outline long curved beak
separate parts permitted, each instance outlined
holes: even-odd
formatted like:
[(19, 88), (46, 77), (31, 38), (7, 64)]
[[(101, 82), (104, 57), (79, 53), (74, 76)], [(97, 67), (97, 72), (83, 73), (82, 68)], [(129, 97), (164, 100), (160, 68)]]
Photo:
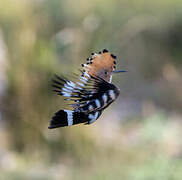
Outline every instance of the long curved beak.
[(121, 70), (116, 70), (111, 72), (114, 74), (115, 73), (127, 72), (129, 71)]

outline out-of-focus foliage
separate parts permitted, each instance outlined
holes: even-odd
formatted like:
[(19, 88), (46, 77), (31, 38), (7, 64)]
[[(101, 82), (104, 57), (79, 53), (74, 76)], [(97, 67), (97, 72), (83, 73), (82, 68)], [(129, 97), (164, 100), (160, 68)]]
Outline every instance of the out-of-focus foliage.
[[(155, 1), (131, 0), (78, 0), (74, 1), (70, 0), (0, 0), (0, 140), (0, 179), (8, 180), (31, 179), (56, 179), (75, 180), (85, 179), (108, 180), (112, 179), (139, 180), (164, 180), (168, 179), (177, 180), (182, 179), (182, 162), (181, 158), (182, 150), (181, 138), (182, 134), (182, 78), (182, 2), (178, 0), (161, 0)], [(94, 124), (89, 126), (79, 126), (49, 130), (47, 128), (50, 119), (54, 112), (64, 106), (63, 99), (51, 93), (51, 79), (54, 73), (70, 74), (80, 68), (80, 64), (84, 62), (91, 52), (99, 51), (106, 48), (118, 57), (118, 69), (126, 69), (128, 73), (115, 76), (113, 81), (121, 88), (121, 94), (119, 99), (103, 113), (102, 117)]]

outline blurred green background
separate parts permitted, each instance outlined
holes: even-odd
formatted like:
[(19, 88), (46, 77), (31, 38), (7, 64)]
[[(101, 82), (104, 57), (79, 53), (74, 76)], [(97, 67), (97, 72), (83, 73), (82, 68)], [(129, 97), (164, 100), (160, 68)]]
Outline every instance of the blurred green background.
[[(93, 179), (100, 180), (182, 180), (182, 174), (182, 54), (182, 0), (156, 0), (151, 1), (141, 0), (63, 0), (0, 0), (0, 180), (18, 180), (22, 179), (31, 180), (58, 180), (62, 179), (67, 180)], [(51, 80), (54, 73), (68, 75), (80, 68), (80, 64), (85, 62), (91, 52), (98, 52), (104, 48), (108, 49), (118, 57), (117, 68), (127, 70), (129, 72), (114, 76), (113, 82), (121, 89), (120, 97), (103, 114), (96, 123), (89, 126), (76, 126), (51, 130), (47, 129), (51, 115), (64, 106), (63, 98), (56, 96), (51, 90)]]

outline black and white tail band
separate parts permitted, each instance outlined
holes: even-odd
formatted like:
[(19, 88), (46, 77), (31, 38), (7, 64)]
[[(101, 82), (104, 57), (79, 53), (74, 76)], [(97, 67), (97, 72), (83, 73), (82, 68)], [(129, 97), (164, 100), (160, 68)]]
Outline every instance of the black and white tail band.
[(50, 122), (50, 124), (48, 128), (51, 129), (61, 127), (67, 126), (71, 126), (77, 124), (83, 123), (86, 124), (90, 124), (94, 122), (98, 119), (101, 114), (101, 111), (98, 111), (87, 114), (82, 112), (75, 112), (71, 110), (59, 110), (59, 111), (55, 113), (55, 114), (52, 118)]

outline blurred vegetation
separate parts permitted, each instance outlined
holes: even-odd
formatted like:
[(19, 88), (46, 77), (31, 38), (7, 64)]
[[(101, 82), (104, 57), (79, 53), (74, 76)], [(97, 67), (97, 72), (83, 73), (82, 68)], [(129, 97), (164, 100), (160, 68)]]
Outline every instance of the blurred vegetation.
[[(84, 0), (71, 1), (55, 0), (0, 0), (0, 140), (0, 179), (8, 180), (31, 179), (66, 179), (70, 180), (85, 179), (108, 180), (112, 179), (139, 180), (149, 179), (154, 180), (182, 180), (182, 143), (181, 139), (182, 133), (182, 95), (181, 91), (182, 85), (181, 77), (182, 73), (182, 1), (178, 0), (161, 0), (155, 1), (133, 0), (94, 0), (90, 1)], [(57, 96), (51, 92), (51, 80), (54, 73), (67, 75), (77, 70), (91, 52), (97, 52), (106, 48), (118, 57), (118, 69), (126, 69), (128, 73), (120, 75), (114, 77), (114, 81), (121, 89), (121, 96), (112, 106), (108, 108), (97, 122), (89, 126), (77, 126), (52, 130), (47, 129), (49, 121), (54, 112), (64, 106), (63, 98)]]

